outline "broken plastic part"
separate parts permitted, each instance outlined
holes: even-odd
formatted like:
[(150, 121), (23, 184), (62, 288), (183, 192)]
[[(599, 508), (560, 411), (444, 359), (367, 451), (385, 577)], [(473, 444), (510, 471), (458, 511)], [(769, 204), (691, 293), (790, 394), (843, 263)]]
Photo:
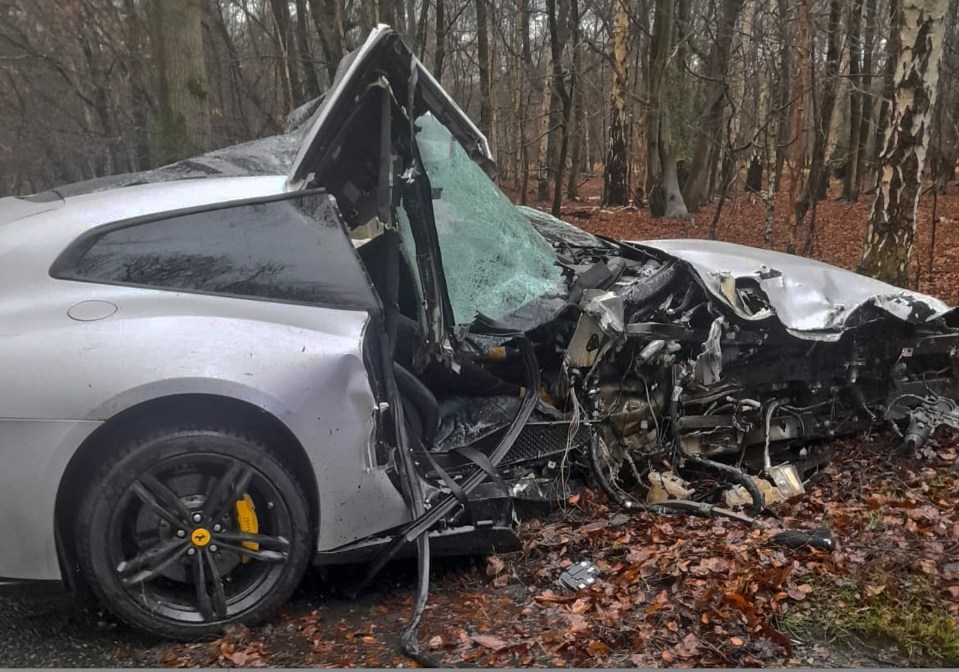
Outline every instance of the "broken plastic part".
[(829, 530), (821, 527), (806, 531), (799, 530), (797, 531), (787, 531), (774, 535), (770, 540), (769, 544), (783, 546), (792, 549), (798, 549), (804, 546), (808, 546), (829, 551), (835, 550), (835, 542)]
[(596, 577), (599, 573), (599, 569), (592, 563), (588, 561), (582, 561), (566, 569), (559, 578), (559, 583), (568, 590), (574, 592), (586, 588), (596, 582)]
[(455, 321), (460, 324), (471, 322), (477, 312), (498, 319), (558, 287), (561, 276), (552, 247), (530, 226), (525, 216), (512, 205), (445, 127), (429, 113), (418, 118), (417, 144), (431, 185), (440, 196), (432, 202), (448, 291)]

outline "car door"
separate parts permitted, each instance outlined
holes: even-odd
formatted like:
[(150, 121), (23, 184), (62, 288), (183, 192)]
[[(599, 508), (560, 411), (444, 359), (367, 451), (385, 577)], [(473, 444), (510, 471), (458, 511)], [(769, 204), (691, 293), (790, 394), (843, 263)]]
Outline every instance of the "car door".
[(387, 472), (386, 459), (376, 451), (379, 400), (370, 377), (368, 337), (378, 331), (379, 303), (344, 228), (334, 201), (322, 191), (309, 191), (247, 201), (221, 203), (108, 224), (90, 231), (72, 244), (53, 266), (51, 274), (75, 295), (119, 306), (109, 319), (86, 322), (66, 320), (76, 379), (92, 387), (69, 394), (70, 398), (91, 400), (92, 409), (80, 416), (106, 420), (114, 414), (154, 398), (175, 394), (218, 395), (238, 399), (270, 412), (290, 429), (304, 449), (314, 472), (320, 508), (318, 547), (325, 551), (404, 522), (404, 504)]

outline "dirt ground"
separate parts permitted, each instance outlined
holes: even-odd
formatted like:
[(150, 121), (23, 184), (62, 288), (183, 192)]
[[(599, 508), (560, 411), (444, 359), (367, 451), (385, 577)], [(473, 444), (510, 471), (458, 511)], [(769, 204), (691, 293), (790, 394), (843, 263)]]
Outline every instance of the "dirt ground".
[[(546, 519), (525, 521), (520, 529), (525, 550), (510, 555), (437, 561), (421, 631), (421, 646), (445, 666), (657, 667), (723, 666), (884, 667), (909, 663), (959, 665), (959, 439), (948, 432), (929, 442), (918, 455), (901, 455), (891, 437), (879, 430), (835, 444), (835, 460), (803, 497), (778, 505), (772, 531), (753, 530), (735, 521), (629, 514), (610, 508), (599, 494), (586, 490), (568, 501), (566, 509)], [(0, 666), (411, 667), (412, 662), (397, 653), (399, 633), (410, 613), (416, 578), (411, 563), (396, 563), (356, 600), (347, 597), (348, 587), (360, 578), (362, 567), (312, 571), (292, 602), (273, 622), (207, 642), (173, 644), (144, 637), (99, 611), (67, 599), (0, 599)], [(955, 305), (959, 300), (959, 198), (954, 188), (937, 202), (938, 231), (931, 273), (925, 266), (931, 247), (931, 197), (923, 196), (916, 254), (920, 289)], [(590, 230), (625, 239), (705, 237), (714, 205), (685, 221), (650, 220), (646, 212), (632, 209), (603, 210), (597, 205), (598, 184), (584, 185), (584, 200), (564, 207), (563, 218)], [(869, 203), (820, 202), (814, 256), (840, 266), (853, 267), (860, 249)], [(717, 230), (722, 240), (762, 246), (763, 205), (739, 195), (726, 204)], [(768, 543), (773, 530), (829, 527), (838, 544), (835, 551), (785, 549)], [(593, 562), (601, 569), (597, 583), (576, 595), (564, 592), (555, 582), (565, 568), (581, 559)], [(785, 235), (782, 220), (773, 232), (777, 244)]]

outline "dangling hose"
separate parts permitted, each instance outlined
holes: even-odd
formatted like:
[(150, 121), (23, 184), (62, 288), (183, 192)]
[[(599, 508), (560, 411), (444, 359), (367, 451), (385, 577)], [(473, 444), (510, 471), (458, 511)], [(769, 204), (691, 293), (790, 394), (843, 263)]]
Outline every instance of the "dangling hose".
[(757, 516), (763, 509), (765, 504), (763, 495), (751, 478), (743, 471), (735, 467), (682, 452), (683, 459), (690, 463), (719, 473), (728, 477), (743, 487), (751, 496), (750, 516)]
[(600, 464), (598, 453), (599, 437), (594, 433), (588, 452), (588, 461), (599, 486), (611, 501), (622, 508), (633, 511), (642, 511), (660, 514), (671, 513), (675, 511), (690, 513), (707, 517), (723, 516), (758, 527), (765, 527), (765, 524), (753, 517), (738, 513), (728, 509), (704, 503), (687, 500), (669, 500), (653, 503), (645, 503), (625, 499), (614, 485), (610, 482)]
[[(428, 510), (423, 506), (421, 486), (411, 451), (405, 447), (408, 446), (404, 423), (399, 421), (401, 475), (409, 493), (414, 517), (394, 538), (372, 564), (364, 580), (354, 589), (354, 593), (360, 592), (405, 545), (415, 540), (417, 544), (418, 558), (418, 583), (414, 611), (401, 636), (401, 646), (402, 652), (426, 667), (442, 667), (434, 660), (419, 651), (417, 629), (428, 599), (430, 561), (429, 552), (429, 530), (438, 522), (453, 511), (460, 502), (455, 495), (449, 494)], [(488, 457), (493, 466), (498, 465), (518, 437), (536, 406), (540, 381), (539, 367), (532, 344), (523, 335), (517, 335), (516, 342), (526, 373), (526, 394), (518, 412), (495, 448)], [(468, 494), (485, 481), (488, 475), (483, 469), (477, 469), (461, 482), (461, 491)], [(391, 378), (391, 384), (395, 387), (395, 379)]]

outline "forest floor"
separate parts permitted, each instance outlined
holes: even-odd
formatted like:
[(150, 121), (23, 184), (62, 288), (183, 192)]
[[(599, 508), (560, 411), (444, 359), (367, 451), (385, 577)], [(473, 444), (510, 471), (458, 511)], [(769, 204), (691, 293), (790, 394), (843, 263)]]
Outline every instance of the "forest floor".
[[(733, 521), (621, 513), (590, 490), (574, 496), (560, 513), (521, 524), (524, 551), (507, 555), (438, 561), (434, 568), (430, 599), (420, 630), (422, 647), (445, 666), (651, 667), (730, 666), (870, 667), (959, 663), (959, 436), (945, 431), (916, 454), (903, 455), (889, 435), (879, 430), (835, 443), (835, 459), (801, 497), (776, 506), (783, 528), (829, 527), (837, 542), (836, 551), (782, 549), (767, 544), (770, 534)], [(412, 563), (396, 562), (359, 598), (351, 601), (342, 589), (360, 578), (362, 567), (312, 571), (288, 607), (273, 622), (250, 629), (240, 628), (213, 642), (172, 644), (143, 637), (98, 611), (66, 601), (0, 599), (0, 666), (158, 666), (410, 667), (412, 662), (398, 653), (399, 634), (411, 611), (415, 579)], [(590, 230), (625, 239), (705, 237), (713, 205), (686, 221), (650, 220), (646, 211), (627, 209), (604, 210), (587, 198), (564, 208), (563, 218)], [(857, 261), (869, 206), (866, 198), (860, 204), (819, 203), (815, 257), (849, 268)], [(931, 273), (923, 265), (919, 287), (953, 305), (959, 301), (959, 197), (952, 186), (950, 196), (938, 198), (939, 229)], [(718, 227), (719, 239), (762, 246), (764, 206), (741, 195), (726, 203)], [(598, 582), (578, 594), (565, 593), (555, 582), (566, 566), (582, 560), (593, 561), (601, 571)], [(929, 259), (931, 202), (924, 196), (915, 257)], [(784, 238), (784, 224), (774, 229), (774, 242)], [(595, 196), (596, 184), (588, 184), (582, 193)]]

